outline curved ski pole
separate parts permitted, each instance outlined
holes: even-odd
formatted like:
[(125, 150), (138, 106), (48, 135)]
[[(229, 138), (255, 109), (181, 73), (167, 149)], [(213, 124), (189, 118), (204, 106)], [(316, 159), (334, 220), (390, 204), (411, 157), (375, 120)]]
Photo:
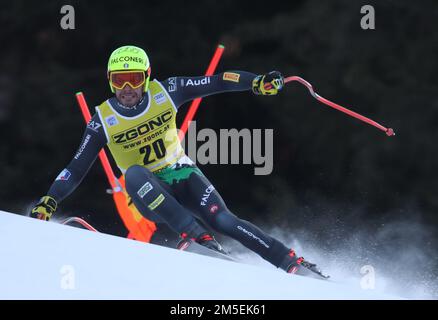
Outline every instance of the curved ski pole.
[(71, 217), (61, 221), (61, 224), (66, 225), (71, 224), (69, 223), (75, 222), (81, 225), (87, 229), (94, 232), (100, 232), (84, 220), (82, 218), (76, 217)]
[(284, 82), (286, 83), (296, 81), (304, 85), (309, 91), (312, 96), (317, 100), (322, 103), (346, 114), (369, 124), (385, 132), (387, 136), (394, 136), (395, 134), (393, 128), (387, 128), (374, 121), (355, 112), (341, 106), (329, 100), (322, 97), (315, 92), (312, 85), (308, 82), (302, 78), (297, 76), (285, 77)]

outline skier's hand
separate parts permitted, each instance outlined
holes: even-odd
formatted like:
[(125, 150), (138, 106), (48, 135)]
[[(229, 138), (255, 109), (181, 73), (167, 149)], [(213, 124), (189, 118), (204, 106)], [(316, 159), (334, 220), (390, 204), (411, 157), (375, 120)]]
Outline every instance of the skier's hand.
[(49, 196), (45, 196), (41, 198), (39, 203), (33, 208), (29, 216), (37, 219), (48, 221), (51, 218), (52, 214), (56, 211), (57, 207), (57, 203), (55, 199)]
[(253, 80), (252, 85), (252, 89), (255, 94), (260, 95), (275, 95), (283, 88), (284, 84), (284, 78), (280, 72), (276, 71), (272, 71), (267, 74), (258, 76)]

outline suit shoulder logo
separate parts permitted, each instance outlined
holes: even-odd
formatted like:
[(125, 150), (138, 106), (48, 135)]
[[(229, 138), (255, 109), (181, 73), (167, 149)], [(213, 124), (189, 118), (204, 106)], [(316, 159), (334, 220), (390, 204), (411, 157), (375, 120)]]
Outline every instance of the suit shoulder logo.
[(89, 123), (88, 121), (87, 127), (96, 132), (98, 132), (99, 129), (102, 125), (99, 123), (92, 120)]
[(168, 92), (173, 92), (177, 91), (177, 84), (176, 77), (172, 77), (168, 79)]

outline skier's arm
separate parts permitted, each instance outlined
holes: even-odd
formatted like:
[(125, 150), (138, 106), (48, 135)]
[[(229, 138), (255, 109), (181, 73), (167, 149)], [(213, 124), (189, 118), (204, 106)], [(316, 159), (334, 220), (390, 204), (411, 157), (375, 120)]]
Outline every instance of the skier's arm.
[(32, 211), (31, 216), (37, 218), (45, 220), (49, 220), (53, 212), (56, 211), (57, 205), (59, 203), (74, 191), (84, 178), (94, 162), (99, 152), (107, 141), (101, 122), (96, 113), (87, 125), (80, 145), (73, 158), (64, 170), (62, 170), (51, 186), (46, 196), (42, 197), (40, 201)]
[(194, 99), (225, 92), (240, 91), (244, 91), (251, 90), (253, 81), (257, 75), (249, 72), (241, 71), (230, 71), (210, 76), (184, 77), (172, 77), (167, 79), (161, 83), (172, 99), (176, 107), (183, 105), (186, 102)]
[[(91, 167), (97, 157), (99, 152), (107, 142), (107, 140), (101, 123), (98, 114), (95, 114), (88, 124), (83, 135), (83, 137), (79, 147), (73, 158), (70, 162), (53, 183), (48, 192), (48, 195), (54, 198), (58, 203), (71, 194), (83, 179)], [(67, 177), (61, 174), (67, 170), (68, 170)]]

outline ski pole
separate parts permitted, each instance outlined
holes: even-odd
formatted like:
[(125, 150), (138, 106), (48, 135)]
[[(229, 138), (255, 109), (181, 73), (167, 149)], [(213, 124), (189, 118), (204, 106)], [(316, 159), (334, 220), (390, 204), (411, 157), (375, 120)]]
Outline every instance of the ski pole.
[(312, 85), (308, 82), (302, 78), (297, 76), (292, 76), (284, 78), (285, 83), (296, 81), (304, 85), (309, 91), (312, 96), (317, 100), (322, 103), (346, 114), (352, 117), (356, 118), (377, 128), (385, 132), (387, 136), (394, 136), (395, 134), (393, 128), (387, 128), (374, 121), (355, 112), (341, 106), (329, 100), (322, 97), (315, 92)]
[[(183, 121), (181, 128), (178, 133), (179, 140), (182, 141), (188, 129), (190, 123), (194, 117), (197, 111), (202, 100), (202, 98), (198, 98), (194, 100), (191, 104), (187, 113)], [(223, 52), (225, 48), (221, 43), (216, 49), (215, 53), (205, 74), (207, 76), (212, 76), (221, 58)]]

